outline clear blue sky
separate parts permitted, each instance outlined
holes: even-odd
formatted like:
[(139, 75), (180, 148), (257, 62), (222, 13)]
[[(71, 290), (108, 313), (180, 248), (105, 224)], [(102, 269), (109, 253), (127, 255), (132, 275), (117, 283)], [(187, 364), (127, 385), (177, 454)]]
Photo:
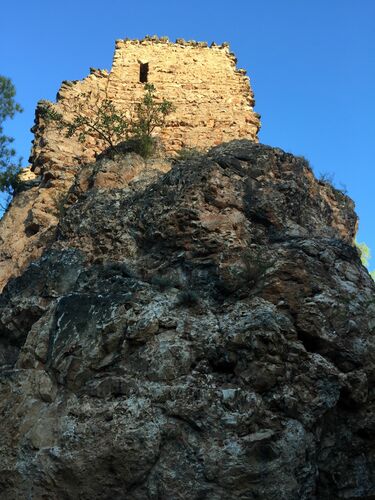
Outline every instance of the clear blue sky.
[(374, 143), (375, 131), (375, 0), (234, 0), (230, 2), (206, 0), (181, 2), (168, 0), (144, 0), (137, 2), (125, 0), (67, 0), (60, 2), (49, 0), (16, 0), (5, 2), (0, 9), (2, 19), (0, 35), (0, 73), (12, 78), (17, 88), (18, 100), (26, 111), (7, 126), (7, 132), (16, 138), (16, 147), (24, 159), (28, 158), (32, 136), (29, 130), (32, 125), (36, 102), (42, 98), (54, 99), (62, 80), (80, 79), (88, 74), (89, 66), (110, 69), (115, 38), (140, 38), (147, 34), (167, 35), (173, 40), (178, 37), (219, 43), (229, 41), (238, 58), (238, 66), (247, 69), (256, 96), (256, 109), (262, 116), (261, 142), (279, 147), (309, 159), (316, 173), (332, 172), (339, 187), (341, 182), (355, 201), (360, 219), (359, 240), (367, 242), (374, 254), (372, 268), (375, 268), (375, 193)]

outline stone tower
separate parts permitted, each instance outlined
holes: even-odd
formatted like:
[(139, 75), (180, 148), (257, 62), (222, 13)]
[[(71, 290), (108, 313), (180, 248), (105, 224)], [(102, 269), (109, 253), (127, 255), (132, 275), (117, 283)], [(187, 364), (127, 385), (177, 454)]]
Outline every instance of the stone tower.
[[(147, 37), (142, 40), (117, 40), (111, 72), (92, 69), (90, 75), (81, 81), (64, 81), (57, 96), (56, 110), (66, 115), (75, 105), (78, 96), (83, 93), (91, 95), (90, 100), (97, 101), (106, 98), (122, 109), (130, 110), (143, 94), (145, 81), (155, 85), (158, 96), (172, 101), (176, 108), (175, 112), (169, 116), (166, 128), (159, 132), (168, 153), (173, 153), (184, 147), (207, 148), (222, 142), (238, 138), (247, 138), (258, 142), (257, 133), (260, 126), (259, 115), (253, 111), (254, 98), (245, 69), (236, 69), (236, 59), (227, 44), (218, 45), (214, 44), (210, 47), (204, 42), (187, 42), (179, 40), (172, 44), (167, 38)], [(37, 108), (34, 130), (35, 136), (31, 159), (33, 169), (37, 174), (53, 170), (66, 169), (80, 163), (93, 160), (96, 154), (104, 149), (104, 145), (97, 142), (92, 138), (85, 144), (80, 144), (74, 137), (67, 140), (61, 132), (44, 123)]]

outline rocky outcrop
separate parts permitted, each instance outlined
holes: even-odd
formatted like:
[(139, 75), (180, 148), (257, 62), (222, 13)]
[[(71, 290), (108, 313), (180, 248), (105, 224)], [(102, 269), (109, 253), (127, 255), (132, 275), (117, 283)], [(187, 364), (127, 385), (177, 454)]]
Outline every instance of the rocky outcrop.
[[(316, 179), (306, 161), (276, 149), (242, 140), (218, 146), (204, 156), (177, 163), (169, 172), (139, 167), (141, 159), (134, 154), (118, 160), (103, 159), (80, 170), (59, 216), (59, 223), (41, 258), (33, 262), (21, 276), (9, 282), (0, 298), (0, 498), (5, 499), (189, 499), (276, 499), (291, 500), (372, 498), (375, 494), (374, 332), (375, 326), (375, 287), (353, 245), (357, 221), (350, 198)], [(116, 162), (123, 162), (123, 170), (116, 169)]]
[[(46, 171), (41, 175), (37, 176), (28, 169), (22, 174), (22, 191), (17, 194), (8, 210), (0, 221), (0, 292), (4, 287), (9, 279), (22, 273), (29, 263), (40, 257), (45, 249), (53, 242), (56, 236), (56, 227), (65, 209), (69, 191), (73, 184), (80, 184), (80, 189), (87, 189), (88, 183), (92, 183), (92, 174), (93, 164), (83, 165), (79, 170), (66, 167), (65, 171)], [(136, 182), (140, 173), (160, 171), (165, 172), (170, 169), (170, 160), (161, 157), (146, 161), (139, 157), (135, 160), (131, 155), (116, 162), (106, 160), (104, 165), (99, 156), (99, 161), (94, 165), (101, 170), (95, 177), (95, 181), (90, 187), (110, 188), (119, 185), (123, 187), (127, 186), (129, 182)]]

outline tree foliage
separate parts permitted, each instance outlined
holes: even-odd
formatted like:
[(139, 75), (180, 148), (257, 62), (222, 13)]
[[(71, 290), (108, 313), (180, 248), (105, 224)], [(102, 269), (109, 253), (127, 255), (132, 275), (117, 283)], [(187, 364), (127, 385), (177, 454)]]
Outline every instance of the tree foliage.
[(65, 130), (65, 136), (69, 138), (77, 135), (78, 140), (82, 143), (86, 141), (87, 136), (93, 136), (100, 139), (105, 142), (108, 146), (113, 147), (127, 136), (128, 122), (126, 115), (122, 112), (117, 110), (114, 105), (110, 100), (106, 99), (99, 103), (90, 104), (92, 93), (81, 93), (75, 104), (72, 119), (65, 118), (63, 114), (57, 111), (54, 107), (52, 103), (44, 102), (40, 108), (43, 118), (48, 122), (54, 122), (56, 126), (59, 130)]
[(370, 258), (371, 258), (371, 253), (369, 248), (366, 243), (362, 242), (363, 243), (356, 243), (357, 247), (359, 250), (362, 263), (365, 267), (368, 267)]
[(127, 113), (119, 108), (109, 99), (100, 100), (91, 93), (82, 93), (77, 96), (77, 101), (70, 111), (71, 117), (67, 117), (57, 111), (51, 103), (46, 102), (40, 107), (43, 118), (48, 122), (54, 122), (59, 130), (65, 131), (65, 137), (76, 136), (80, 142), (85, 142), (88, 136), (101, 140), (105, 145), (115, 149), (120, 142), (131, 139), (137, 141), (139, 153), (146, 157), (150, 156), (155, 148), (155, 139), (152, 134), (157, 127), (163, 127), (167, 116), (173, 111), (174, 107), (171, 102), (165, 99), (159, 101), (156, 96), (156, 88), (151, 84), (146, 84), (144, 96), (140, 102), (135, 104), (135, 108)]
[[(363, 265), (368, 268), (369, 266), (369, 262), (371, 258), (371, 253), (370, 249), (366, 243), (362, 242), (360, 243), (356, 242), (356, 245), (359, 250), (361, 259)], [(375, 281), (375, 271), (371, 271), (370, 274)]]
[(142, 100), (136, 104), (135, 111), (135, 117), (131, 120), (130, 129), (133, 136), (138, 138), (152, 135), (153, 131), (158, 127), (164, 127), (166, 118), (174, 109), (173, 104), (169, 101), (164, 99), (160, 102), (158, 102), (155, 96), (156, 88), (151, 84), (145, 84), (145, 92)]
[(8, 204), (19, 182), (18, 178), (21, 167), (21, 159), (15, 160), (16, 152), (12, 145), (14, 139), (4, 134), (3, 124), (6, 119), (13, 118), (15, 114), (22, 111), (21, 106), (14, 99), (16, 93), (14, 85), (9, 78), (0, 75), (0, 191), (4, 192), (7, 196), (5, 203)]

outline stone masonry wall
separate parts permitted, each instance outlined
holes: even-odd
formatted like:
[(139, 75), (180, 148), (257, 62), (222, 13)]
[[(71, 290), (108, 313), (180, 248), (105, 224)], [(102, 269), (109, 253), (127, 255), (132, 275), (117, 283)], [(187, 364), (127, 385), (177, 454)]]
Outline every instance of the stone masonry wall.
[[(207, 46), (204, 42), (186, 42), (180, 39), (173, 44), (165, 38), (147, 37), (143, 40), (117, 40), (111, 72), (92, 69), (90, 75), (81, 81), (63, 82), (57, 97), (56, 110), (68, 116), (70, 111), (75, 108), (80, 95), (90, 93), (89, 106), (93, 106), (102, 99), (107, 98), (114, 102), (117, 107), (130, 111), (144, 94), (144, 83), (140, 82), (140, 65), (148, 63), (148, 82), (155, 85), (158, 97), (171, 100), (176, 107), (175, 112), (168, 117), (167, 127), (159, 132), (168, 153), (174, 153), (182, 147), (206, 148), (236, 138), (247, 138), (257, 142), (257, 133), (260, 126), (259, 115), (253, 111), (254, 98), (245, 69), (236, 69), (236, 59), (227, 44)], [(39, 174), (47, 171), (66, 170), (80, 163), (93, 160), (96, 154), (105, 148), (105, 144), (101, 143), (93, 138), (89, 138), (87, 143), (81, 144), (74, 138), (65, 138), (63, 133), (52, 126), (44, 123), (38, 108), (36, 112), (35, 137), (31, 158), (34, 171)]]

